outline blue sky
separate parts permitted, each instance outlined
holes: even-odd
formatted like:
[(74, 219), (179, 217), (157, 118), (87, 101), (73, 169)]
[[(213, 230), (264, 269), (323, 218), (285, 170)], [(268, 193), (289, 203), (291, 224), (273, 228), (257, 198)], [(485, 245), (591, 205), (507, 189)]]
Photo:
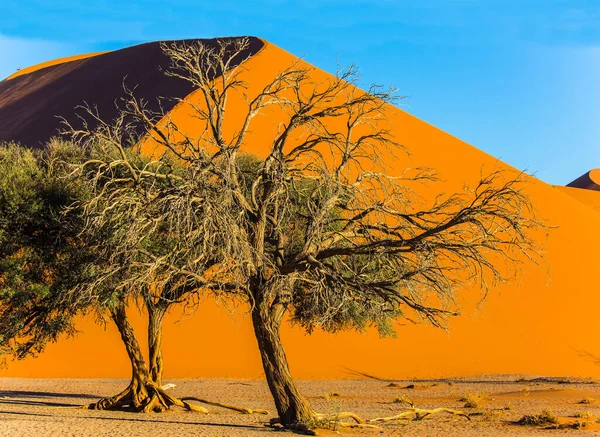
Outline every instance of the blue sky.
[(328, 71), (335, 71), (337, 60), (342, 64), (357, 63), (362, 72), (364, 85), (374, 82), (397, 86), (402, 94), (410, 97), (402, 103), (407, 111), (515, 166), (533, 172), (541, 179), (551, 183), (564, 184), (592, 168), (600, 166), (600, 0), (305, 0), (201, 1), (181, 0), (95, 1), (53, 0), (3, 0), (0, 22), (0, 77), (6, 77), (17, 69), (58, 57), (100, 50), (114, 49), (137, 43), (155, 40), (234, 35), (254, 35), (262, 37)]

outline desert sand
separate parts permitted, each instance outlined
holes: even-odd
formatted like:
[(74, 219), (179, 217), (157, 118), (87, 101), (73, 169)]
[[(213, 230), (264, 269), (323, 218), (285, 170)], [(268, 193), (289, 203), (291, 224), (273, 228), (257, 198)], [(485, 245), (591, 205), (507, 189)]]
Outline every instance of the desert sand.
[[(468, 414), (469, 418), (439, 413), (418, 421), (400, 421), (380, 424), (381, 429), (358, 429), (339, 427), (337, 431), (317, 431), (320, 435), (465, 436), (600, 435), (596, 419), (600, 414), (600, 383), (586, 380), (550, 379), (505, 375), (463, 379), (386, 381), (369, 379), (347, 380), (300, 381), (300, 386), (317, 411), (334, 414), (343, 411), (352, 411), (367, 419), (397, 414), (411, 407), (397, 401), (403, 399), (412, 401), (417, 408), (426, 409), (444, 407), (459, 410)], [(210, 414), (191, 413), (180, 410), (161, 414), (143, 414), (77, 409), (79, 405), (91, 402), (102, 396), (115, 394), (127, 384), (127, 380), (109, 379), (37, 379), (1, 378), (0, 383), (0, 436), (175, 436), (266, 436), (279, 434), (267, 425), (271, 416), (245, 415), (209, 406)], [(264, 380), (204, 379), (175, 379), (166, 382), (177, 384), (172, 392), (179, 396), (193, 396), (250, 407), (275, 410)], [(514, 423), (525, 415), (539, 414), (547, 408), (559, 417), (559, 425), (525, 426)], [(465, 397), (476, 400), (473, 408), (465, 408)]]

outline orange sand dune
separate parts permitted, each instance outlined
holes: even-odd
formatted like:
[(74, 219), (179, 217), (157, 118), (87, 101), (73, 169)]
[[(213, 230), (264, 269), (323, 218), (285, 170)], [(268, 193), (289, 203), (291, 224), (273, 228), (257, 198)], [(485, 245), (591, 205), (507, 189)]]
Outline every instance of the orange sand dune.
[[(439, 377), (499, 373), (583, 376), (600, 376), (600, 338), (597, 334), (597, 310), (600, 306), (600, 295), (596, 289), (600, 279), (596, 255), (600, 242), (600, 213), (579, 194), (531, 178), (528, 190), (539, 215), (552, 227), (545, 254), (551, 271), (548, 275), (546, 265), (526, 264), (518, 282), (495, 287), (479, 308), (479, 290), (467, 290), (460, 294), (464, 315), (453, 319), (448, 333), (425, 325), (399, 324), (397, 339), (380, 339), (375, 332), (360, 334), (349, 332), (333, 335), (317, 332), (309, 336), (295, 327), (285, 327), (283, 337), (294, 373), (297, 378), (332, 378), (355, 377), (354, 370), (382, 377)], [(262, 370), (249, 319), (242, 308), (223, 309), (208, 301), (194, 314), (183, 317), (178, 311), (170, 314), (165, 328), (166, 377), (222, 377), (259, 378)], [(434, 186), (449, 193), (476, 182), (482, 170), (503, 169), (514, 170), (504, 163), (391, 105), (387, 111), (396, 139), (410, 150), (412, 156), (382, 157), (392, 168), (391, 173), (399, 174), (407, 167), (427, 166), (436, 169), (444, 183)], [(75, 377), (128, 377), (128, 363), (116, 331), (110, 324), (105, 331), (89, 318), (79, 322), (80, 336), (49, 346), (41, 357), (11, 364), (0, 376)], [(249, 93), (255, 91), (279, 71), (298, 59), (276, 46), (267, 43), (262, 50), (245, 62), (244, 78), (249, 84)], [(257, 145), (249, 150), (258, 155), (265, 154), (265, 138), (276, 129), (277, 113), (258, 118), (247, 144)], [(197, 129), (184, 106), (179, 104), (169, 113), (173, 120), (192, 133)], [(241, 99), (231, 99), (228, 109), (232, 118), (240, 117), (242, 110)], [(136, 316), (135, 323), (141, 338), (144, 334), (143, 318)], [(328, 77), (328, 73), (315, 69), (312, 74), (317, 81)], [(193, 93), (186, 99), (197, 98)]]

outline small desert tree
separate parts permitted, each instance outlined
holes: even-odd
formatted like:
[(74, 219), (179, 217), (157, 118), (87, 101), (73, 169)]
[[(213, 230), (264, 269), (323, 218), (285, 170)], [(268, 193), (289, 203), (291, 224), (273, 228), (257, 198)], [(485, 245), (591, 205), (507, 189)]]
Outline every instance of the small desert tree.
[[(131, 116), (132, 106), (140, 102), (126, 100), (126, 108), (110, 124), (103, 121), (92, 107), (85, 106), (80, 114), (81, 128), (75, 129), (65, 121), (66, 132), (80, 143), (88, 158), (70, 166), (70, 176), (90, 189), (90, 196), (79, 204), (85, 224), (80, 235), (85, 241), (96, 242), (93, 248), (104, 262), (92, 280), (80, 284), (72, 295), (74, 302), (81, 300), (95, 303), (102, 313), (108, 311), (118, 328), (132, 363), (132, 382), (123, 392), (90, 405), (94, 409), (117, 409), (133, 406), (138, 412), (163, 411), (174, 405), (197, 411), (207, 411), (185, 401), (192, 400), (245, 413), (268, 413), (263, 410), (237, 407), (194, 397), (179, 399), (170, 396), (161, 388), (163, 371), (162, 346), (162, 324), (164, 316), (172, 305), (180, 304), (195, 310), (203, 290), (215, 288), (233, 289), (237, 285), (205, 280), (203, 274), (215, 266), (215, 260), (223, 258), (211, 252), (220, 250), (215, 236), (223, 226), (218, 220), (231, 218), (231, 214), (213, 213), (211, 209), (228, 208), (217, 195), (211, 195), (210, 202), (197, 198), (191, 190), (185, 199), (181, 199), (189, 169), (176, 159), (163, 159), (159, 162), (141, 154), (136, 146), (140, 138), (140, 124), (155, 124), (162, 114), (145, 111), (143, 104), (134, 109), (144, 116), (143, 121)], [(132, 303), (143, 303), (148, 313), (148, 336), (149, 362), (144, 359), (133, 329), (128, 321), (126, 307)], [(201, 242), (195, 237), (192, 248), (173, 231), (174, 227), (194, 233), (209, 229), (205, 234), (211, 238)], [(194, 208), (195, 216), (187, 216), (184, 208), (177, 208), (177, 215), (165, 219), (165, 205), (173, 209), (175, 203), (197, 205), (201, 200), (202, 210)]]
[[(88, 407), (98, 409), (127, 407), (139, 411), (161, 411), (174, 404), (191, 410), (206, 412), (204, 409), (168, 395), (161, 388), (162, 366), (159, 322), (155, 314), (149, 313), (149, 332), (150, 366), (146, 362), (127, 315), (127, 304), (137, 296), (143, 296), (147, 303), (149, 310), (157, 309), (160, 318), (170, 303), (177, 302), (179, 290), (187, 290), (183, 282), (176, 285), (162, 284), (160, 296), (166, 303), (155, 297), (158, 283), (149, 291), (127, 289), (122, 286), (135, 261), (121, 257), (117, 265), (109, 252), (109, 242), (122, 235), (122, 229), (115, 226), (92, 233), (86, 231), (89, 218), (80, 206), (93, 200), (89, 182), (82, 178), (71, 178), (72, 167), (95, 158), (100, 148), (85, 151), (67, 142), (52, 139), (44, 150), (33, 151), (14, 144), (0, 144), (0, 356), (21, 359), (42, 352), (48, 342), (55, 342), (62, 335), (76, 334), (75, 317), (94, 313), (99, 320), (111, 319), (118, 329), (132, 366), (132, 381), (125, 391), (111, 398), (101, 400)], [(146, 245), (164, 248), (169, 241), (159, 233)], [(252, 410), (198, 400), (248, 413)]]
[[(134, 369), (146, 368), (141, 351), (125, 313), (127, 294), (116, 288), (117, 281), (103, 281), (110, 264), (100, 248), (108, 235), (98, 233), (92, 236), (99, 239), (92, 242), (90, 234), (84, 235), (85, 219), (79, 206), (91, 195), (83, 181), (68, 177), (71, 166), (85, 161), (89, 158), (84, 151), (67, 142), (52, 139), (44, 150), (33, 151), (14, 144), (3, 145), (0, 149), (0, 295), (0, 346), (4, 355), (20, 359), (41, 352), (48, 342), (56, 341), (61, 335), (75, 335), (75, 316), (94, 312), (102, 317), (107, 313), (119, 329)], [(98, 293), (93, 298), (81, 292), (93, 283)], [(133, 408), (145, 406), (140, 397), (127, 403)]]
[[(379, 158), (403, 149), (393, 139), (385, 115), (389, 102), (394, 100), (394, 91), (374, 86), (366, 92), (355, 87), (356, 69), (316, 82), (314, 71), (299, 62), (273, 76), (260, 91), (250, 93), (243, 79), (244, 65), (232, 66), (231, 60), (244, 51), (247, 40), (225, 41), (215, 50), (199, 44), (175, 44), (163, 47), (173, 61), (168, 74), (191, 82), (197, 89), (195, 97), (181, 101), (194, 115), (200, 134), (193, 136), (168, 115), (156, 124), (142, 102), (130, 94), (122, 115), (145, 127), (146, 141), (160, 146), (147, 165), (139, 166), (137, 158), (128, 157), (118, 135), (113, 135), (111, 143), (121, 156), (89, 163), (111, 184), (101, 190), (114, 209), (127, 208), (133, 212), (129, 234), (136, 246), (152, 227), (165, 230), (174, 243), (168, 254), (159, 257), (137, 250), (143, 261), (137, 274), (141, 285), (154, 278), (177, 283), (188, 280), (196, 287), (221, 299), (244, 297), (250, 305), (253, 325), (267, 381), (283, 426), (311, 423), (320, 418), (301, 394), (292, 377), (280, 336), (280, 327), (286, 315), (310, 331), (318, 327), (331, 331), (375, 326), (384, 334), (392, 333), (394, 321), (401, 317), (420, 318), (442, 327), (447, 316), (456, 312), (455, 292), (476, 283), (485, 289), (490, 282), (506, 280), (514, 275), (520, 263), (537, 255), (531, 232), (540, 226), (524, 190), (525, 176), (496, 171), (482, 177), (476, 186), (454, 195), (419, 203), (409, 187), (420, 179), (435, 179), (428, 171), (392, 175)], [(258, 159), (247, 154), (254, 149), (252, 130), (258, 115), (268, 114), (276, 128), (269, 138), (260, 137), (263, 155)], [(229, 100), (243, 96), (247, 105), (240, 120), (226, 109)], [(80, 134), (89, 142), (98, 138), (97, 131), (83, 130)], [(141, 186), (152, 186), (152, 195), (135, 195)], [(112, 176), (116, 167), (130, 175), (126, 178)], [(171, 171), (174, 160), (183, 165), (184, 171)], [(104, 132), (111, 127), (98, 118)], [(144, 141), (132, 150), (139, 154)]]
[[(119, 132), (119, 141), (123, 141), (127, 127), (117, 122), (110, 131), (103, 131), (101, 125), (95, 132), (96, 143), (87, 145), (85, 149), (89, 159), (71, 167), (71, 177), (89, 186), (91, 195), (81, 205), (85, 222), (80, 237), (89, 242), (96, 241), (94, 248), (105, 261), (92, 280), (80, 284), (71, 295), (74, 303), (80, 300), (94, 303), (100, 313), (108, 313), (117, 326), (132, 364), (132, 382), (123, 392), (90, 405), (94, 409), (118, 409), (126, 407), (145, 412), (162, 411), (176, 405), (199, 411), (205, 410), (170, 396), (161, 388), (163, 372), (162, 345), (162, 319), (171, 305), (184, 302), (197, 287), (189, 278), (173, 275), (164, 280), (156, 270), (146, 269), (147, 258), (157, 259), (167, 255), (173, 248), (173, 241), (160, 223), (151, 223), (154, 210), (150, 207), (141, 212), (137, 209), (142, 203), (169, 185), (168, 179), (160, 178), (161, 172), (146, 159), (120, 147), (115, 148), (109, 134)], [(127, 306), (141, 302), (148, 312), (148, 363), (144, 357), (134, 331), (127, 317)], [(145, 186), (143, 179), (133, 180), (128, 169), (117, 165), (109, 169), (110, 177), (104, 173), (107, 169), (97, 165), (105, 161), (119, 162), (124, 157), (136, 167), (144, 168), (158, 179), (160, 188), (155, 183)], [(122, 185), (128, 182), (135, 185), (128, 203), (115, 202), (111, 193), (115, 181)], [(177, 166), (169, 166), (170, 178), (176, 178)], [(139, 213), (143, 213), (150, 219), (143, 222), (139, 220)], [(140, 223), (144, 225), (143, 231), (139, 227)]]

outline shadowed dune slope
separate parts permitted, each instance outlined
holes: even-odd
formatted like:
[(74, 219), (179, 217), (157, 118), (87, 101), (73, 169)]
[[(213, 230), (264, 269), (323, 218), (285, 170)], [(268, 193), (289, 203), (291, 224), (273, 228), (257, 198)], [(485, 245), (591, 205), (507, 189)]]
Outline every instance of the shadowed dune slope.
[(5, 79), (8, 80), (24, 75), (29, 74), (42, 69), (52, 66), (66, 63), (74, 61), (88, 58), (102, 54), (107, 52), (94, 52), (92, 53), (84, 54), (55, 59), (42, 63), (31, 66), (17, 71)]
[[(107, 53), (69, 58), (31, 67), (0, 82), (0, 141), (17, 141), (29, 147), (39, 147), (58, 132), (60, 121), (56, 116), (61, 116), (75, 123), (76, 106), (86, 103), (97, 106), (99, 114), (105, 119), (112, 120), (116, 115), (115, 101), (122, 97), (124, 83), (129, 89), (136, 87), (136, 95), (144, 97), (150, 110), (157, 111), (161, 106), (167, 112), (175, 106), (177, 98), (183, 98), (192, 91), (191, 85), (184, 81), (168, 77), (162, 71), (169, 65), (169, 59), (162, 52), (159, 43), (155, 42), (135, 46)], [(256, 53), (264, 44), (257, 38), (252, 38), (250, 46), (239, 60)], [(216, 45), (216, 40), (205, 40), (206, 44)]]
[(568, 187), (579, 188), (597, 191), (600, 191), (600, 169), (593, 169), (578, 178), (567, 185)]
[[(448, 333), (425, 325), (399, 324), (397, 339), (381, 339), (372, 331), (362, 334), (347, 332), (334, 335), (317, 332), (309, 337), (297, 328), (286, 326), (282, 335), (295, 376), (299, 378), (328, 378), (355, 377), (360, 372), (382, 377), (439, 377), (496, 373), (585, 376), (600, 376), (600, 338), (598, 334), (597, 310), (600, 306), (600, 295), (597, 291), (600, 275), (597, 265), (597, 249), (600, 245), (600, 211), (565, 190), (530, 177), (528, 191), (540, 217), (553, 227), (546, 245), (545, 255), (550, 266), (526, 264), (518, 281), (495, 287), (480, 306), (480, 290), (466, 290), (458, 296), (464, 309), (463, 316), (452, 319)], [(166, 324), (164, 338), (166, 377), (261, 377), (262, 371), (249, 318), (242, 308), (223, 309), (208, 300), (195, 314), (182, 316), (180, 312), (169, 314)], [(514, 170), (502, 162), (397, 108), (389, 106), (387, 112), (396, 139), (410, 150), (412, 156), (382, 157), (390, 164), (392, 173), (399, 174), (407, 167), (427, 166), (437, 170), (442, 182), (424, 189), (424, 193), (438, 191), (451, 193), (477, 181), (480, 174), (497, 168)], [(0, 376), (73, 377), (127, 377), (129, 372), (127, 360), (115, 329), (108, 325), (105, 331), (89, 318), (79, 322), (80, 335), (49, 346), (41, 357), (10, 364)], [(248, 93), (255, 92), (280, 71), (298, 58), (267, 42), (260, 52), (245, 62), (244, 78), (249, 84)], [(277, 127), (277, 113), (258, 118), (247, 143), (249, 150), (258, 155), (264, 154), (267, 140)], [(184, 105), (174, 107), (169, 116), (192, 134), (197, 128)], [(230, 99), (228, 110), (234, 119), (241, 116), (243, 105), (242, 99)], [(145, 333), (142, 317), (135, 315), (135, 324), (142, 340)], [(311, 73), (316, 81), (328, 78), (328, 73), (315, 69)], [(193, 93), (185, 98), (193, 100), (199, 97)]]

